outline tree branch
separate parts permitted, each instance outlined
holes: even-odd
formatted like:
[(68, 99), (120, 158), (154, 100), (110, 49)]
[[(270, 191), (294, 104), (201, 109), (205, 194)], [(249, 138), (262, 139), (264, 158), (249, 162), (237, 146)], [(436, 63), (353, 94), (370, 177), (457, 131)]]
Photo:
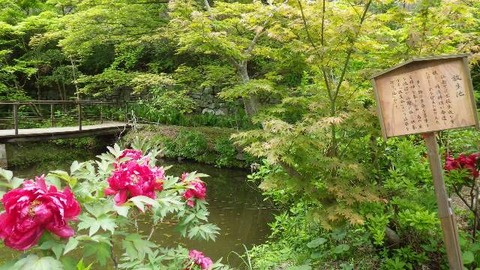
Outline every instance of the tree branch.
[(338, 96), (340, 89), (341, 85), (343, 82), (351, 56), (354, 51), (353, 46), (359, 35), (361, 30), (361, 27), (365, 21), (368, 10), (373, 0), (369, 0), (365, 7), (359, 23), (359, 28), (355, 36), (350, 42), (351, 47), (348, 49), (347, 54), (341, 75), (339, 79), (334, 93), (333, 102), (335, 102)]

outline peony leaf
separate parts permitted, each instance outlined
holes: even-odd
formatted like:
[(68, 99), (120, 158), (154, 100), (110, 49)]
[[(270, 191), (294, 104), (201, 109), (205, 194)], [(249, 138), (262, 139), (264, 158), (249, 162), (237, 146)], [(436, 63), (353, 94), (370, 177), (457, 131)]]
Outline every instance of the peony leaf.
[(188, 234), (188, 238), (193, 239), (197, 239), (210, 240), (215, 241), (216, 237), (219, 233), (219, 229), (216, 225), (212, 224), (201, 224), (203, 225), (194, 226), (189, 230)]
[(136, 196), (131, 198), (130, 197), (129, 201), (133, 202), (135, 206), (137, 206), (142, 212), (146, 211), (143, 209), (145, 208), (144, 206), (145, 204), (150, 205), (154, 208), (155, 208), (159, 207), (159, 203), (153, 199), (146, 196)]
[(146, 254), (152, 254), (152, 248), (157, 248), (156, 244), (147, 240), (142, 239), (142, 236), (138, 234), (131, 234), (126, 237), (124, 241), (122, 241), (124, 247), (127, 251), (128, 256), (131, 258), (142, 260), (144, 259)]
[(74, 237), (70, 237), (69, 240), (66, 245), (63, 254), (64, 255), (66, 254), (77, 247), (79, 243), (79, 241)]
[(109, 216), (103, 215), (97, 219), (97, 221), (101, 228), (105, 231), (110, 231), (113, 235), (115, 230), (115, 229), (117, 226), (115, 222), (115, 219), (110, 218)]
[(83, 166), (83, 163), (79, 163), (79, 162), (75, 160), (76, 161), (73, 161), (70, 167), (70, 173), (72, 174), (78, 170)]
[(0, 266), (0, 270), (8, 270), (13, 269), (13, 268), (17, 261), (9, 261), (5, 263)]
[(85, 245), (84, 250), (84, 257), (89, 257), (87, 256), (95, 255), (98, 262), (102, 268), (99, 269), (107, 269), (103, 266), (105, 266), (111, 255), (110, 252), (110, 247), (108, 244), (102, 243), (89, 243)]
[(99, 223), (95, 221), (90, 227), (89, 232), (89, 236), (91, 236), (95, 234), (100, 228), (100, 224)]
[(128, 217), (129, 206), (120, 206), (115, 205), (113, 206), (114, 210), (118, 213), (118, 215), (125, 217)]
[(9, 182), (10, 182), (13, 176), (13, 172), (12, 171), (1, 168), (0, 169), (0, 176), (2, 177)]
[(31, 269), (40, 270), (63, 270), (63, 266), (61, 262), (52, 257), (42, 257), (40, 258), (36, 255), (28, 255), (28, 256), (18, 261), (13, 265), (12, 269), (21, 270), (33, 270)]
[[(61, 183), (60, 184), (59, 180), (62, 180), (68, 183), (70, 187), (74, 187), (76, 185), (77, 181), (77, 179), (73, 177), (70, 176), (67, 172), (60, 170), (54, 170), (56, 171), (51, 171), (47, 176), (47, 180), (50, 180), (52, 183), (53, 184), (59, 188), (62, 188), (60, 187)], [(57, 178), (54, 183), (52, 180), (54, 179), (52, 178)]]
[(25, 180), (20, 178), (14, 177), (13, 177), (10, 182), (12, 189), (14, 189), (20, 186), (24, 181)]

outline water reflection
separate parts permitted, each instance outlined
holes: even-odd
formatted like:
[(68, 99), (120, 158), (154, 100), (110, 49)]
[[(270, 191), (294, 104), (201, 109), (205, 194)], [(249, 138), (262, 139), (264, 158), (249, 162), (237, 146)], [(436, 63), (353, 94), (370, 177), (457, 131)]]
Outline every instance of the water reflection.
[(268, 235), (269, 231), (267, 223), (272, 220), (272, 211), (259, 192), (254, 185), (246, 181), (247, 172), (242, 170), (224, 169), (193, 163), (177, 163), (173, 164), (166, 162), (167, 165), (173, 165), (173, 167), (166, 172), (170, 175), (179, 175), (183, 172), (197, 171), (211, 176), (203, 179), (207, 184), (207, 201), (209, 204), (210, 216), (209, 221), (219, 226), (221, 230), (220, 234), (215, 242), (196, 241), (181, 239), (175, 236), (166, 237), (161, 234), (156, 235), (154, 239), (167, 245), (180, 243), (185, 244), (190, 248), (200, 250), (213, 259), (217, 259), (223, 257), (225, 262), (228, 256), (230, 263), (237, 264), (240, 260), (231, 252), (234, 251), (240, 254), (244, 252), (243, 244), (248, 248), (255, 244), (262, 243)]

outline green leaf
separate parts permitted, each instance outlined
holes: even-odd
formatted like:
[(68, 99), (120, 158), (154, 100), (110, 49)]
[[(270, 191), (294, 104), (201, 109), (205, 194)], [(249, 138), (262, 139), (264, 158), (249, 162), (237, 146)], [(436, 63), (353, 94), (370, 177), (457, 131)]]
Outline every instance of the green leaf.
[(89, 229), (89, 236), (91, 236), (95, 234), (100, 228), (100, 224), (95, 220), (95, 222), (91, 224), (90, 228)]
[(62, 189), (61, 183), (61, 179), (55, 175), (49, 173), (45, 178), (46, 182), (58, 188), (58, 189)]
[(188, 233), (188, 237), (191, 239), (197, 239), (210, 240), (215, 241), (216, 237), (219, 233), (219, 229), (216, 225), (212, 224), (201, 224), (203, 225), (194, 226), (190, 229)]
[(83, 166), (83, 163), (79, 163), (79, 162), (75, 160), (76, 161), (73, 161), (70, 167), (70, 174), (72, 174), (78, 170)]
[(119, 215), (124, 217), (128, 217), (128, 212), (130, 207), (128, 206), (124, 206), (126, 205), (120, 206), (114, 205), (113, 208), (118, 214)]
[(54, 170), (56, 171), (52, 171), (46, 176), (51, 178), (52, 176), (64, 181), (69, 184), (70, 187), (74, 187), (77, 183), (77, 179), (73, 177), (70, 176), (67, 172), (60, 170)]
[(323, 238), (317, 238), (313, 240), (307, 244), (307, 247), (311, 248), (315, 248), (327, 242), (327, 239)]
[[(54, 240), (47, 240), (40, 245), (39, 248), (43, 250), (48, 250), (48, 249), (52, 250), (58, 260), (62, 254), (62, 252), (64, 248), (65, 244), (62, 243)], [(44, 236), (46, 235), (45, 233)]]
[(20, 178), (14, 177), (13, 177), (10, 182), (12, 190), (13, 189), (14, 189), (20, 186), (24, 181), (25, 180)]
[(69, 240), (66, 245), (64, 250), (63, 255), (67, 254), (69, 252), (77, 247), (79, 242), (75, 237), (70, 237)]
[(333, 249), (333, 251), (334, 253), (339, 254), (343, 253), (349, 250), (350, 248), (350, 246), (346, 244), (341, 244), (337, 246)]
[(76, 265), (76, 269), (79, 270), (90, 270), (93, 264), (92, 262), (90, 265), (86, 266), (85, 265), (83, 261), (83, 257)]
[(466, 251), (462, 253), (462, 259), (464, 264), (467, 265), (473, 263), (475, 259), (475, 257), (473, 253), (474, 252), (468, 251)]
[(0, 270), (9, 270), (13, 269), (14, 265), (18, 262), (15, 260), (13, 261), (9, 261), (0, 266)]
[(98, 218), (100, 216), (114, 211), (114, 205), (112, 201), (106, 201), (108, 202), (102, 201), (99, 202), (94, 204), (85, 204), (84, 206), (86, 210), (94, 216)]
[(63, 266), (61, 262), (52, 257), (42, 257), (40, 258), (36, 255), (28, 255), (28, 256), (18, 261), (13, 265), (12, 269), (21, 270), (63, 270)]
[(145, 196), (136, 196), (131, 198), (130, 197), (129, 201), (133, 202), (135, 206), (137, 206), (143, 213), (145, 210), (145, 204), (150, 205), (154, 208), (155, 208), (159, 207), (159, 203), (153, 199), (150, 198)]
[(98, 218), (97, 221), (101, 228), (105, 231), (109, 231), (113, 234), (117, 226), (115, 222), (115, 219), (108, 217), (110, 216), (103, 215)]
[(10, 182), (13, 176), (13, 172), (12, 171), (1, 168), (0, 169), (0, 176), (2, 177), (9, 182)]
[(108, 244), (104, 243), (89, 243), (85, 245), (84, 250), (84, 256), (86, 257), (90, 256), (95, 255), (96, 261), (98, 261), (101, 266), (105, 266), (111, 255), (110, 252), (110, 247)]
[(142, 239), (142, 236), (138, 234), (129, 234), (122, 242), (122, 244), (127, 253), (127, 255), (131, 258), (129, 259), (142, 260), (145, 258), (146, 254), (151, 254), (153, 253), (152, 248), (157, 248), (157, 247), (154, 243), (147, 240)]

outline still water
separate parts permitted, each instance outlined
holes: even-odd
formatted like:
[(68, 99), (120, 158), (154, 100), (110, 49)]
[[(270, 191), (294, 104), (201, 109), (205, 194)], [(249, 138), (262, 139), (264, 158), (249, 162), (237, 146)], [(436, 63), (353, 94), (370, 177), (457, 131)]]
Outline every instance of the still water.
[[(269, 233), (269, 229), (267, 223), (273, 220), (273, 211), (269, 204), (265, 202), (263, 197), (254, 185), (246, 181), (247, 172), (243, 170), (218, 168), (202, 164), (185, 162), (159, 161), (161, 166), (173, 166), (167, 171), (167, 175), (176, 175), (180, 176), (182, 172), (190, 172), (195, 171), (208, 174), (209, 178), (201, 178), (207, 183), (207, 200), (210, 213), (209, 221), (222, 229), (215, 242), (209, 241), (195, 241), (182, 238), (171, 229), (167, 230), (157, 229), (152, 239), (166, 247), (175, 247), (181, 244), (188, 248), (203, 251), (205, 255), (211, 257), (214, 261), (223, 257), (222, 262), (238, 267), (240, 260), (234, 253), (243, 254), (245, 250), (244, 245), (249, 248), (256, 244), (264, 242)], [(16, 168), (14, 172), (15, 176), (29, 178), (46, 172), (37, 170), (37, 165), (27, 168)], [(72, 161), (65, 161), (65, 165), (55, 169), (68, 169)], [(149, 224), (143, 225), (145, 231), (150, 231)], [(0, 250), (4, 259), (7, 251)]]

